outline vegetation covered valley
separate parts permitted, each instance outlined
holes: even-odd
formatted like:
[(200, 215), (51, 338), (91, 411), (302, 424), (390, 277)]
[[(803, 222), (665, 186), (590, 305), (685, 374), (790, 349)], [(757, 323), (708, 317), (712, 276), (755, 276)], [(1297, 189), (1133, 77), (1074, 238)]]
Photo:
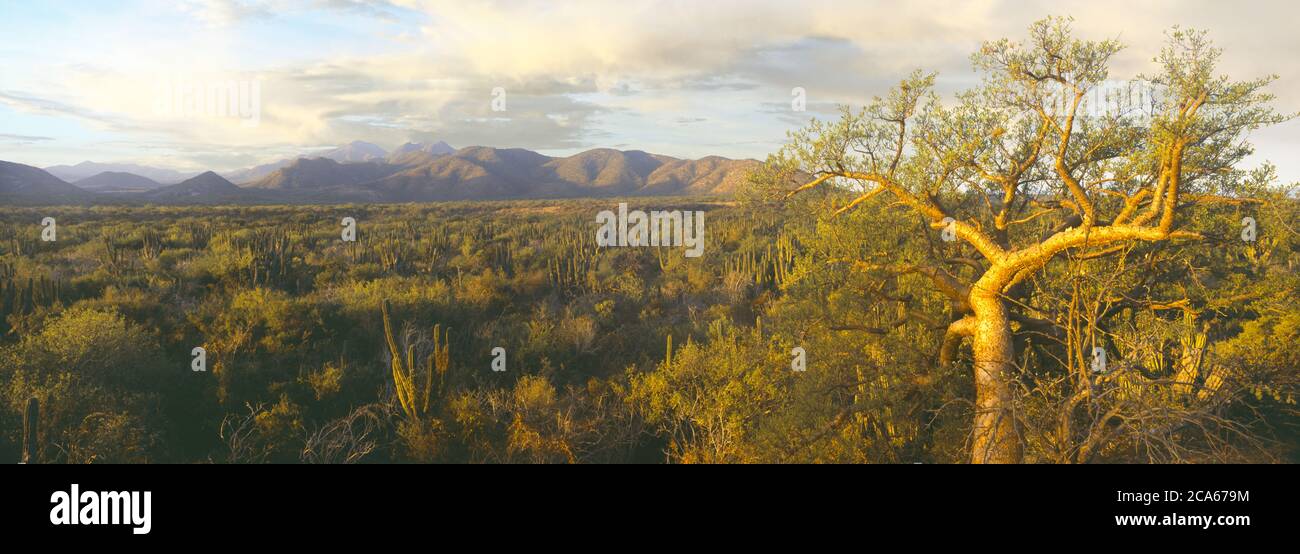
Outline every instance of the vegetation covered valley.
[[(1032, 25), (1025, 41), (989, 41), (971, 58), (984, 80), (952, 99), (937, 93), (933, 74), (916, 72), (864, 107), (802, 129), (726, 197), (638, 197), (625, 200), (633, 210), (704, 212), (704, 242), (698, 258), (675, 246), (600, 246), (600, 212), (618, 209), (616, 198), (404, 204), (6, 207), (0, 213), (0, 459), (18, 459), (25, 447), (35, 462), (326, 463), (431, 462), (629, 462), (1134, 463), (1297, 462), (1300, 458), (1295, 397), (1300, 373), (1300, 201), (1267, 164), (1253, 164), (1250, 133), (1291, 118), (1272, 109), (1268, 77), (1240, 82), (1217, 74), (1218, 52), (1203, 33), (1174, 30), (1143, 83), (1156, 92), (1135, 110), (1094, 110), (1088, 95), (1105, 86), (1119, 42), (1076, 39), (1067, 19), (1047, 19)], [(28, 189), (64, 190), (24, 166)], [(204, 183), (234, 187), (213, 173)]]
[[(0, 450), (7, 459), (19, 458), (22, 413), (30, 397), (40, 400), (40, 462), (955, 462), (967, 458), (974, 393), (968, 352), (940, 364), (949, 301), (917, 273), (885, 279), (842, 259), (892, 260), (957, 249), (927, 232), (905, 211), (880, 205), (835, 217), (818, 216), (834, 193), (790, 205), (677, 203), (674, 207), (707, 210), (706, 255), (687, 259), (680, 248), (595, 248), (594, 212), (612, 207), (602, 201), (530, 202), (392, 206), (173, 208), (19, 208), (4, 212), (0, 294), (4, 325), (0, 367), (4, 404)], [(1265, 237), (1258, 242), (1135, 248), (1120, 259), (1073, 260), (1033, 283), (1029, 302), (1054, 315), (1059, 332), (1025, 327), (1020, 417), (1030, 461), (1294, 461), (1294, 384), (1300, 315), (1295, 264), (1294, 201), (1263, 208), (1222, 206), (1196, 220), (1231, 227), (1243, 212), (1259, 216)], [(1090, 376), (1094, 398), (1084, 428), (1059, 437), (1064, 382), (1090, 329), (1104, 330), (1111, 369)], [(58, 241), (40, 241), (42, 217), (57, 219)], [(357, 242), (341, 241), (339, 220), (358, 220)], [(195, 346), (206, 348), (206, 372), (191, 371)], [(792, 370), (794, 347), (807, 351), (806, 371)], [(492, 371), (496, 347), (505, 348), (505, 372)]]

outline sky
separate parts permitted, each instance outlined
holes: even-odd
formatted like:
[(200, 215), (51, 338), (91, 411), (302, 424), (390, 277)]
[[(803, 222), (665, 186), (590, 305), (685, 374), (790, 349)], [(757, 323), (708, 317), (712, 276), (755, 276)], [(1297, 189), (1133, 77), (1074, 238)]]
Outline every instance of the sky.
[[(688, 158), (710, 155), (763, 159), (810, 118), (833, 119), (838, 105), (861, 106), (917, 68), (939, 72), (938, 91), (950, 95), (978, 81), (968, 57), (985, 39), (1022, 38), (1029, 23), (1048, 15), (1071, 15), (1078, 36), (1090, 39), (1118, 38), (1129, 47), (1112, 62), (1111, 78), (1124, 79), (1155, 70), (1151, 61), (1172, 25), (1205, 29), (1224, 51), (1221, 71), (1239, 80), (1277, 73), (1277, 109), (1300, 113), (1300, 4), (1288, 1), (1125, 0), (832, 1), (826, 0), (671, 1), (213, 0), (58, 1), (0, 0), (0, 159), (42, 166), (86, 161), (138, 163), (181, 170), (233, 170), (365, 139), (390, 149), (408, 141), (527, 148), (551, 155), (566, 155), (597, 147), (640, 150)], [(1300, 181), (1300, 120), (1255, 133), (1256, 162), (1272, 161), (1283, 180)], [(233, 91), (234, 104), (201, 102), (208, 90)], [(792, 109), (793, 89), (806, 94), (806, 112)]]

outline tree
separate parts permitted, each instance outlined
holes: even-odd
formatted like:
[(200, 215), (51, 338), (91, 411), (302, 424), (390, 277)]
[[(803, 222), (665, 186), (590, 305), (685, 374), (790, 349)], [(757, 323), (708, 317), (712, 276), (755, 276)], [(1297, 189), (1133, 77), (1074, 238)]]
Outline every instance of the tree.
[[(1219, 54), (1204, 33), (1174, 29), (1157, 59), (1159, 74), (1137, 82), (1153, 95), (1135, 109), (1105, 109), (1109, 61), (1123, 46), (1116, 40), (1090, 41), (1073, 38), (1069, 19), (1051, 18), (1034, 23), (1024, 44), (1005, 39), (986, 43), (971, 59), (985, 80), (947, 107), (933, 91), (934, 74), (914, 73), (888, 94), (855, 113), (844, 107), (838, 123), (815, 122), (793, 135), (790, 144), (769, 159), (765, 176), (791, 196), (820, 186), (853, 192), (850, 201), (832, 211), (838, 215), (880, 196), (891, 196), (960, 246), (931, 249), (926, 259), (886, 265), (866, 259), (840, 260), (858, 269), (886, 274), (924, 276), (953, 306), (938, 361), (952, 364), (966, 339), (972, 344), (975, 399), (970, 461), (1012, 463), (1023, 460), (1016, 420), (1017, 331), (1053, 328), (1053, 321), (1024, 306), (1025, 282), (1066, 253), (1076, 258), (1093, 259), (1122, 254), (1128, 244), (1203, 240), (1204, 234), (1186, 229), (1181, 217), (1196, 204), (1240, 200), (1261, 180), (1236, 166), (1252, 151), (1244, 136), (1252, 130), (1287, 119), (1268, 107), (1272, 97), (1263, 90), (1275, 77), (1239, 82), (1214, 74)], [(792, 190), (787, 184), (801, 176), (811, 179)]]

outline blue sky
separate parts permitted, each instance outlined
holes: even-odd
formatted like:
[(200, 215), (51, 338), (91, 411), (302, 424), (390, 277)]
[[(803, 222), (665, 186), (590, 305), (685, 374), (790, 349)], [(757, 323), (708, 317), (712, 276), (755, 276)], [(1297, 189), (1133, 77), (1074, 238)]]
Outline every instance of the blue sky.
[[(1225, 50), (1224, 70), (1238, 79), (1278, 72), (1278, 107), (1300, 112), (1300, 40), (1292, 27), (1300, 13), (1287, 2), (1248, 2), (1249, 7), (1197, 0), (1149, 2), (998, 0), (964, 2), (804, 1), (532, 1), (352, 0), (0, 1), (0, 159), (42, 166), (83, 161), (134, 162), (179, 169), (235, 169), (365, 139), (390, 149), (407, 140), (528, 148), (559, 156), (595, 147), (638, 149), (684, 157), (712, 155), (763, 158), (808, 118), (832, 116), (837, 104), (861, 105), (916, 67), (940, 71), (939, 90), (949, 94), (975, 81), (966, 57), (982, 40), (1021, 35), (1029, 22), (1050, 14), (1074, 15), (1079, 33), (1090, 38), (1119, 37), (1131, 47), (1116, 60), (1114, 75), (1122, 78), (1147, 70), (1167, 28), (1175, 24), (1205, 28)], [(247, 113), (178, 112), (173, 102), (191, 98), (181, 91), (230, 84), (257, 84), (256, 121)], [(1300, 125), (1291, 122), (1256, 135), (1260, 158), (1274, 161), (1284, 179), (1300, 180), (1295, 154)], [(808, 90), (808, 112), (796, 113), (789, 108), (792, 87)], [(493, 88), (505, 90), (506, 111), (492, 112)]]

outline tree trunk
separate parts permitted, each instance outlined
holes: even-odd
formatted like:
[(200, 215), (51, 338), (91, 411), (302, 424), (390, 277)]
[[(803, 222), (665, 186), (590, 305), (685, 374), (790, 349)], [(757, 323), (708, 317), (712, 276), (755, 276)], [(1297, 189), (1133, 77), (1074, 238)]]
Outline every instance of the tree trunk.
[(971, 457), (972, 463), (1020, 463), (1022, 458), (1021, 442), (1016, 427), (1012, 381), (1014, 373), (1015, 352), (1009, 312), (1004, 302), (996, 293), (1001, 288), (981, 288), (978, 283), (971, 295), (971, 306), (975, 314), (975, 328), (972, 340), (976, 394), (976, 409)]
[(23, 448), (21, 462), (23, 464), (34, 464), (39, 462), (39, 436), (38, 432), (39, 410), (39, 401), (34, 397), (30, 398), (24, 414), (23, 424), (24, 428), (23, 435)]

